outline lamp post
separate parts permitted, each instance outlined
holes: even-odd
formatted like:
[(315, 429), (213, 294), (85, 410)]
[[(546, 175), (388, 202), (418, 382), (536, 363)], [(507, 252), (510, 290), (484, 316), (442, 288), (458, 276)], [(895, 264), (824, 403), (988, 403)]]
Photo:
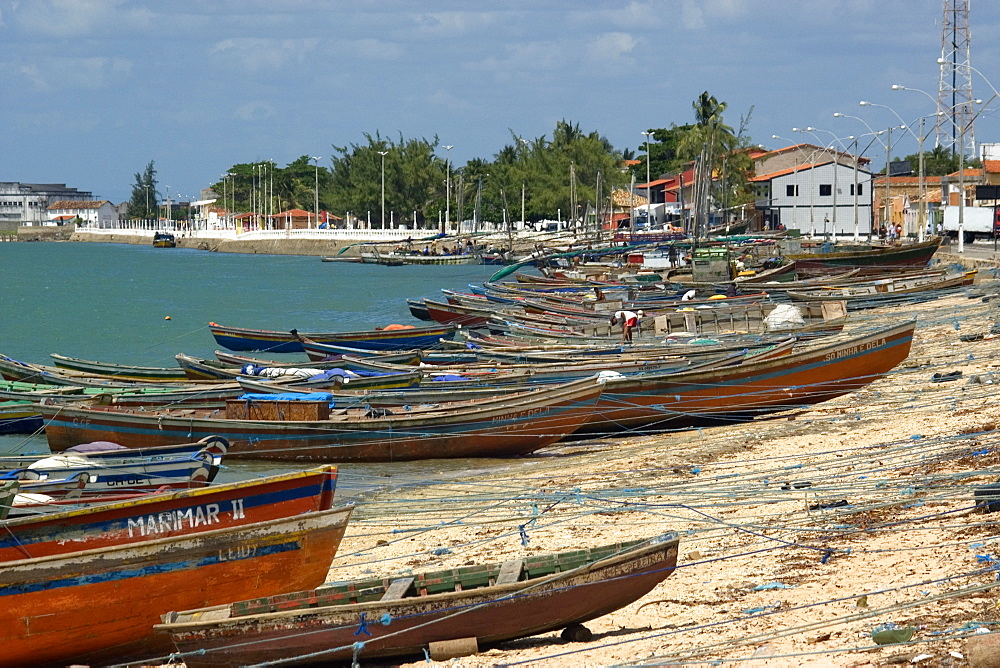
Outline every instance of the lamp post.
[(652, 131), (644, 131), (640, 133), (645, 136), (646, 150), (646, 157), (647, 187), (647, 206), (646, 210), (647, 216), (647, 229), (652, 229), (651, 210), (651, 186), (650, 163), (650, 138), (653, 134)]
[[(887, 131), (887, 141), (882, 143), (886, 150), (885, 186), (885, 213), (883, 219), (883, 224), (888, 224), (890, 211), (890, 195), (889, 164), (891, 160), (891, 126)], [(860, 121), (870, 132), (877, 140), (882, 131), (877, 132), (865, 121), (861, 118), (856, 116), (836, 112), (833, 114), (835, 118), (851, 118)]]
[[(913, 133), (909, 126), (895, 110), (887, 105), (880, 104), (863, 100), (859, 102), (859, 106), (870, 106), (883, 108), (888, 110), (901, 122), (900, 129), (907, 130)], [(922, 137), (917, 137), (918, 141), (919, 163), (919, 174), (918, 195), (922, 201), (923, 193), (923, 168)], [(918, 216), (918, 241), (923, 242), (923, 226), (922, 216)], [(887, 183), (887, 193), (888, 195), (889, 171), (889, 164), (887, 159), (886, 175)], [(923, 118), (921, 118), (921, 128), (920, 133), (923, 134)], [(889, 137), (891, 141), (891, 128), (889, 128)], [(888, 206), (887, 208), (887, 217), (888, 215)]]
[[(832, 159), (833, 180), (832, 191), (832, 214), (833, 218), (832, 223), (834, 236), (836, 235), (837, 223), (837, 209), (838, 171), (839, 162), (837, 156), (828, 149), (831, 147), (824, 147), (824, 149)], [(815, 133), (817, 129), (810, 126), (803, 129), (793, 128), (793, 131), (804, 132), (812, 134), (821, 145), (823, 143)], [(829, 238), (826, 222), (828, 220), (824, 215), (824, 240)], [(832, 135), (837, 139), (833, 132), (825, 131)]]
[(453, 145), (446, 145), (444, 147), (446, 151), (446, 211), (444, 225), (444, 229), (439, 231), (446, 233), (450, 226), (450, 151), (453, 147)]
[(145, 210), (145, 214), (147, 221), (150, 212), (150, 208), (149, 199), (151, 184), (144, 184), (143, 188), (145, 191), (145, 197), (146, 201)]
[[(890, 111), (903, 123), (900, 128), (908, 131), (917, 140), (918, 148), (918, 191), (919, 211), (917, 224), (918, 230), (918, 242), (924, 242), (924, 233), (927, 228), (925, 194), (925, 168), (923, 143), (927, 136), (924, 132), (924, 121), (928, 116), (919, 117), (919, 130), (915, 133), (911, 127), (912, 123), (907, 124), (893, 108), (887, 105), (878, 104), (865, 101), (864, 105), (884, 108)], [(917, 89), (910, 89), (897, 85), (893, 85), (892, 90), (914, 90), (922, 93), (930, 98), (929, 94)], [(931, 116), (940, 117), (944, 112), (938, 111)]]
[[(792, 219), (791, 224), (785, 226), (787, 229), (798, 228), (797, 219), (797, 203), (799, 196), (799, 186), (797, 177), (798, 169), (798, 160), (796, 160), (796, 165), (794, 165), (792, 170), (793, 180)], [(774, 134), (772, 134), (772, 139), (780, 139), (794, 143), (794, 141)], [(773, 193), (772, 191), (772, 202), (773, 200)]]
[(318, 164), (319, 156), (312, 156), (311, 160), (315, 162), (314, 169), (314, 175), (315, 179), (314, 186), (314, 207), (316, 219), (316, 227), (319, 228), (319, 215), (318, 192)]
[(377, 151), (381, 156), (381, 228), (385, 230), (385, 157), (389, 151)]
[[(960, 129), (959, 174), (959, 226), (958, 233), (960, 253), (964, 252), (964, 205), (965, 197), (964, 180), (965, 134), (967, 130), (971, 129), (975, 120), (985, 107), (985, 105), (971, 117), (967, 123), (962, 123)], [(966, 63), (961, 65), (980, 75), (993, 92), (993, 96), (986, 102), (987, 105), (997, 98), (1000, 94), (985, 75), (975, 67)], [(955, 105), (952, 109), (962, 105), (982, 102), (978, 100), (971, 100)], [(950, 63), (943, 58), (937, 59), (938, 65), (950, 64), (955, 67), (955, 63)]]

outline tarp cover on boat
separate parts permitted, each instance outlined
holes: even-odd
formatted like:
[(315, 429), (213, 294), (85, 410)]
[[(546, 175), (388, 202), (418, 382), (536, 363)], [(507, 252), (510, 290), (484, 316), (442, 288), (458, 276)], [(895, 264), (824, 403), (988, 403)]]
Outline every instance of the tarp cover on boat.
[(240, 396), (240, 400), (251, 401), (332, 401), (333, 397), (332, 394), (324, 392), (314, 392), (312, 393), (247, 393)]

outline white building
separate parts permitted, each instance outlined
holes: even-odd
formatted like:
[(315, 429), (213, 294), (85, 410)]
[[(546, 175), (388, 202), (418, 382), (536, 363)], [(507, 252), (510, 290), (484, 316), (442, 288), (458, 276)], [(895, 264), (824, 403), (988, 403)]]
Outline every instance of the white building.
[(108, 200), (91, 200), (89, 201), (58, 201), (51, 204), (48, 208), (48, 225), (62, 225), (78, 219), (85, 225), (96, 227), (112, 226), (118, 219), (118, 209)]
[(771, 172), (757, 175), (752, 180), (756, 185), (756, 208), (761, 213), (764, 230), (797, 229), (804, 235), (817, 236), (830, 236), (869, 235), (872, 223), (872, 173), (866, 168), (867, 160), (836, 151), (814, 147), (812, 153), (803, 151), (810, 145), (799, 145), (797, 154), (807, 159)]
[(92, 192), (79, 191), (75, 188), (70, 188), (63, 184), (36, 184), (13, 182), (0, 182), (0, 223), (7, 223), (11, 225), (41, 225), (49, 221), (48, 209), (53, 202), (91, 200), (93, 196)]

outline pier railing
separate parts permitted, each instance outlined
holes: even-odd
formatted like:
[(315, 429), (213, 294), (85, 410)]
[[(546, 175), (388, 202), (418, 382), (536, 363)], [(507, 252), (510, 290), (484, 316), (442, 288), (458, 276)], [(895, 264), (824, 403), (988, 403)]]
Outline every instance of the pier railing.
[(178, 224), (170, 225), (156, 224), (157, 221), (123, 220), (114, 223), (78, 226), (76, 232), (80, 234), (106, 235), (110, 234), (152, 238), (156, 232), (170, 232), (180, 237), (210, 240), (245, 240), (250, 241), (292, 239), (324, 239), (335, 241), (399, 242), (409, 239), (417, 240), (427, 238), (437, 234), (436, 230), (419, 229), (415, 230), (401, 229), (345, 229), (341, 228), (325, 229), (269, 229), (241, 230), (230, 228), (217, 228)]

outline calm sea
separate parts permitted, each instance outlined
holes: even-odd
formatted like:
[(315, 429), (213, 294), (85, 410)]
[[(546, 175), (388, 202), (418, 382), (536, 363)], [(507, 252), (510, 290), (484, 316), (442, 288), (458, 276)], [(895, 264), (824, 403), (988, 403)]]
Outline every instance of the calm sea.
[[(207, 327), (209, 321), (234, 326), (280, 330), (321, 331), (349, 331), (371, 329), (394, 323), (419, 325), (410, 315), (404, 299), (439, 295), (442, 288), (460, 290), (487, 279), (497, 268), (478, 265), (392, 267), (344, 263), (324, 263), (317, 257), (229, 254), (178, 248), (164, 249), (121, 244), (0, 242), (3, 285), (0, 294), (0, 352), (16, 359), (49, 364), (52, 352), (86, 359), (150, 366), (173, 366), (176, 353), (211, 358), (218, 347)], [(430, 473), (447, 476), (450, 471), (467, 470), (468, 462), (438, 462), (341, 467), (341, 489), (419, 478)], [(47, 452), (45, 437), (0, 436), (0, 452)], [(269, 464), (233, 464), (225, 479), (248, 477), (275, 470)], [(289, 355), (287, 360), (305, 359), (304, 355)]]

